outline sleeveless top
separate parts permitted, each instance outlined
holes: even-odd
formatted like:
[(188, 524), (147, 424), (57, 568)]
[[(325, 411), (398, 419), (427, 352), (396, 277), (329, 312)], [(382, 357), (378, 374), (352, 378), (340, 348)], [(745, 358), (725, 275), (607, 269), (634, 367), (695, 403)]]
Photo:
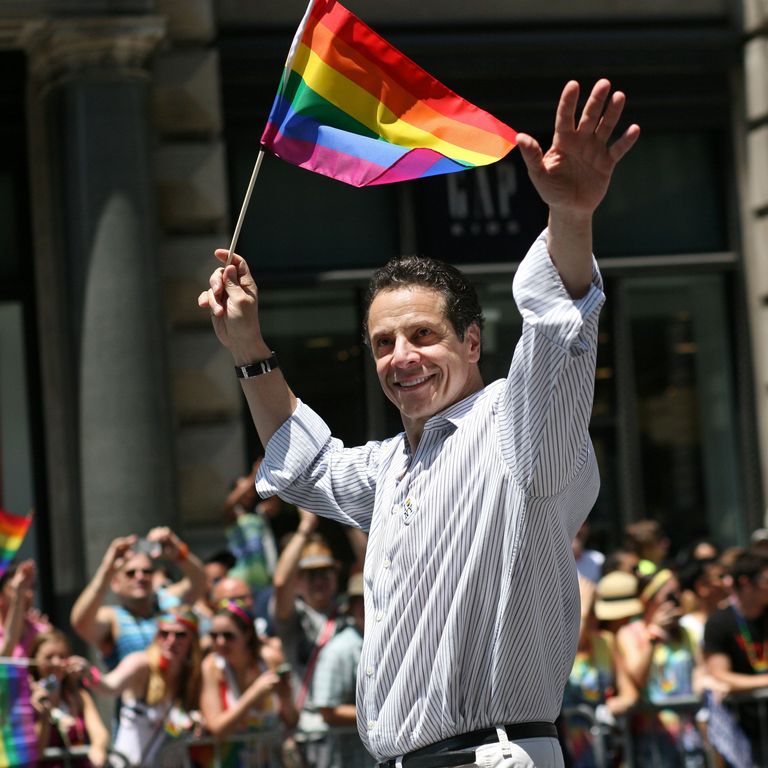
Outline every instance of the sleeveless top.
[[(276, 694), (271, 693), (266, 696), (262, 697), (259, 703), (248, 710), (245, 725), (239, 730), (267, 730), (275, 728), (279, 725), (279, 699)], [(242, 694), (231, 666), (222, 657), (215, 655), (215, 665), (222, 673), (219, 685), (219, 690), (221, 705), (224, 710), (230, 709)], [(258, 661), (259, 674), (263, 673), (267, 668), (263, 661)]]
[(164, 726), (165, 719), (170, 709), (170, 703), (165, 701), (151, 707), (142, 700), (122, 701), (120, 712), (118, 729), (113, 746), (114, 750), (124, 755), (132, 766), (152, 766), (155, 758), (167, 738)]
[(112, 652), (104, 657), (105, 664), (109, 670), (114, 669), (122, 659), (133, 652), (145, 650), (150, 644), (155, 636), (157, 628), (157, 620), (155, 616), (145, 618), (137, 617), (121, 606), (115, 604), (114, 609), (119, 632)]
[(110, 654), (104, 656), (104, 662), (109, 670), (114, 669), (120, 661), (132, 652), (145, 650), (154, 639), (157, 629), (157, 619), (158, 615), (180, 604), (179, 599), (164, 589), (159, 589), (154, 596), (152, 611), (153, 615), (147, 618), (137, 617), (125, 608), (117, 604), (112, 606), (115, 612), (118, 628), (118, 635), (113, 649)]
[[(682, 753), (686, 755), (686, 766), (704, 766), (701, 738), (692, 712), (661, 708), (655, 711), (641, 710), (631, 718), (631, 728), (635, 737), (634, 742), (635, 765), (653, 764), (653, 753), (658, 755), (658, 764), (673, 765)], [(665, 701), (693, 693), (692, 679), (696, 656), (696, 641), (684, 627), (680, 627), (679, 636), (671, 641), (654, 644), (647, 681), (640, 693), (642, 699), (662, 707)], [(642, 632), (642, 621), (628, 625), (635, 634)]]
[[(280, 745), (282, 737), (279, 727), (279, 699), (274, 693), (262, 698), (258, 705), (249, 709), (244, 724), (238, 728), (237, 735), (247, 734), (245, 738), (233, 739), (224, 738), (215, 745), (203, 745), (195, 746), (190, 749), (190, 756), (194, 764), (207, 767), (219, 764), (223, 768), (282, 768)], [(214, 653), (215, 664), (221, 675), (219, 682), (219, 699), (223, 710), (230, 709), (241, 695), (234, 672), (224, 659)], [(266, 666), (259, 661), (259, 673), (266, 671)]]

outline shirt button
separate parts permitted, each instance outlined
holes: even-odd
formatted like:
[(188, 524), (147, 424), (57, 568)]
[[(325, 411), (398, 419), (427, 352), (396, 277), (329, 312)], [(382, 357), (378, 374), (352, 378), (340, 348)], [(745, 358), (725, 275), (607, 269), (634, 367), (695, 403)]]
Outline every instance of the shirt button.
[(369, 677), (373, 676), (374, 672), (374, 670), (373, 666), (368, 666), (366, 669), (366, 675)]
[(376, 615), (376, 619), (377, 621), (381, 621), (383, 619), (384, 615), (382, 611), (379, 611)]
[(376, 721), (370, 720), (367, 723), (368, 730), (372, 730), (374, 729), (376, 725)]
[(389, 568), (391, 564), (391, 560), (389, 558), (385, 558), (383, 562), (384, 569), (385, 568)]

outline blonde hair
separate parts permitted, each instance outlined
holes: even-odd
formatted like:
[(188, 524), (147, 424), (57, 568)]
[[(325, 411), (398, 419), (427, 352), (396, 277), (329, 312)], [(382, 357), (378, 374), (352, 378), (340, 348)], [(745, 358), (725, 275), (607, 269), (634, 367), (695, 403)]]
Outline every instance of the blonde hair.
[[(191, 637), (190, 648), (185, 662), (185, 668), (181, 678), (181, 685), (174, 698), (174, 702), (178, 702), (187, 711), (198, 708), (201, 685), (201, 673), (202, 653), (197, 632), (188, 627)], [(161, 664), (162, 650), (158, 642), (159, 631), (148, 648), (147, 653), (149, 672), (146, 695), (146, 704), (151, 705), (159, 703), (167, 697), (169, 693), (165, 672)], [(190, 609), (181, 607), (173, 611), (183, 614)]]

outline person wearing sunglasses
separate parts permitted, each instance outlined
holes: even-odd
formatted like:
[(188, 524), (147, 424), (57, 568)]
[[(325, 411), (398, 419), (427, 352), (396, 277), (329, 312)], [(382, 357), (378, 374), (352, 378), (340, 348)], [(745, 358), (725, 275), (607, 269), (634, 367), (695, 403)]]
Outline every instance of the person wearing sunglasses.
[[(143, 540), (134, 535), (114, 539), (108, 548), (96, 573), (75, 602), (70, 617), (72, 628), (83, 640), (97, 648), (102, 656), (107, 669), (113, 669), (131, 653), (146, 649), (154, 638), (157, 626), (157, 617), (165, 611), (182, 603), (191, 605), (206, 592), (206, 576), (201, 562), (175, 533), (165, 526), (152, 529)], [(152, 580), (160, 560), (175, 564), (182, 575), (181, 579), (167, 587), (156, 589)], [(116, 605), (104, 605), (110, 588), (116, 599)]]
[(129, 654), (115, 669), (102, 676), (85, 677), (90, 687), (97, 693), (121, 698), (120, 717), (113, 749), (127, 758), (131, 766), (154, 766), (161, 750), (170, 738), (189, 732), (195, 732), (200, 722), (198, 707), (201, 683), (201, 654), (199, 642), (197, 617), (188, 607), (182, 606), (158, 618), (156, 635), (147, 649)]
[(258, 765), (263, 766), (278, 762), (277, 752), (283, 727), (293, 728), (298, 720), (298, 713), (293, 702), (289, 675), (284, 673), (283, 654), (276, 645), (261, 642), (254, 628), (254, 615), (242, 601), (225, 600), (214, 615), (210, 632), (213, 651), (205, 657), (202, 667), (202, 689), (200, 707), (206, 729), (216, 738), (225, 738), (231, 734), (247, 732), (265, 735), (252, 742), (241, 742), (237, 748), (249, 750), (250, 758), (258, 757)]

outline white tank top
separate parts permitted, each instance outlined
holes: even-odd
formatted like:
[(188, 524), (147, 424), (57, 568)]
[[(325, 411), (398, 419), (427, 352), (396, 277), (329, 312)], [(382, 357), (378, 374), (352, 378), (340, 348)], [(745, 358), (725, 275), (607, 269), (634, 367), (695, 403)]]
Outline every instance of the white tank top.
[(131, 766), (152, 766), (155, 757), (167, 738), (164, 728), (164, 720), (170, 708), (170, 702), (164, 702), (151, 706), (142, 701), (135, 700), (121, 702), (119, 724), (113, 749), (126, 757)]

